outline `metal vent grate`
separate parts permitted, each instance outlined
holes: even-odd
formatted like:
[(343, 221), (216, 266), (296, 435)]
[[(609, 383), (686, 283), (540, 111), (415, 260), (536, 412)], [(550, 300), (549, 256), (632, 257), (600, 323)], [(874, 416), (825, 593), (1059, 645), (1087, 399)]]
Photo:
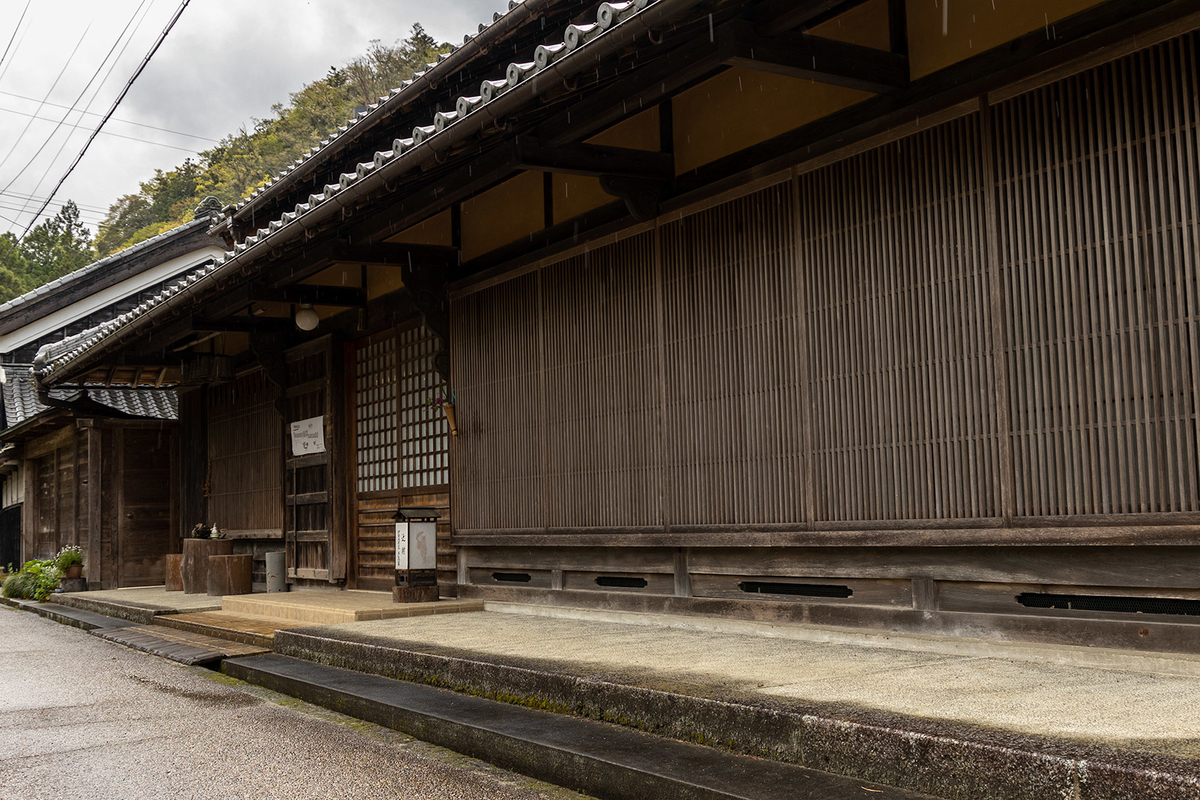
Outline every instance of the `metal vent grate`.
[(1118, 596), (1023, 593), (1016, 596), (1016, 601), (1025, 607), (1036, 608), (1112, 612), (1200, 616), (1200, 601), (1172, 598), (1150, 597), (1124, 597)]
[(516, 582), (527, 583), (531, 581), (531, 575), (527, 573), (501, 572), (492, 572), (492, 579), (499, 582)]
[(846, 598), (852, 596), (853, 592), (849, 587), (842, 585), (794, 583), (754, 581), (744, 581), (739, 583), (739, 587), (743, 592), (757, 594), (773, 594), (797, 596), (829, 597)]
[(599, 586), (606, 587), (629, 588), (645, 588), (648, 584), (647, 580), (643, 578), (620, 576), (600, 576), (595, 579), (595, 583)]

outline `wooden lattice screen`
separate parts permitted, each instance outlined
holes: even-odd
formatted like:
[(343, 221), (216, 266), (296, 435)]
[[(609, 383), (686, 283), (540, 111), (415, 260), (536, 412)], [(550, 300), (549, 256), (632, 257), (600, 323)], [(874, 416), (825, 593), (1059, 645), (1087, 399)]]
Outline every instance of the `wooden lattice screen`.
[(755, 193), (455, 299), (452, 311), (455, 379), (462, 430), (455, 473), (457, 530), (514, 532), (984, 527), (1029, 524), (1103, 525), (1195, 519), (1200, 509), (1200, 99), (1200, 34), (1190, 34)]

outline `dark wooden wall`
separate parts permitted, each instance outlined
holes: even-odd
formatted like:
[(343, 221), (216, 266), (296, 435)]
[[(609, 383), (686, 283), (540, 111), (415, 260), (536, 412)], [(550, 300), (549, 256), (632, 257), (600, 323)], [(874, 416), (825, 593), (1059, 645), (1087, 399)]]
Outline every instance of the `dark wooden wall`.
[[(1017, 605), (1021, 592), (1200, 599), (1200, 592), (1178, 577), (1200, 566), (1200, 548), (1163, 546), (1200, 543), (1200, 102), (1200, 34), (1193, 33), (825, 166), (802, 169), (755, 193), (677, 218), (502, 282), (461, 291), (452, 301), (453, 361), (461, 434), (456, 444), (454, 530), (466, 593), (531, 600), (547, 589), (567, 603), (588, 604), (597, 591), (689, 598), (687, 609), (725, 613), (751, 598), (793, 603), (852, 604), (924, 614), (892, 625), (971, 627), (929, 613), (1061, 614)], [(1132, 645), (1154, 647), (1158, 632), (1130, 633)], [(622, 599), (629, 610), (669, 607)]]
[(469, 531), (705, 530), (875, 526), (908, 521), (1003, 528), (1024, 524), (1094, 525), (1138, 518), (1180, 522), (1200, 520), (1200, 476), (1196, 467), (1199, 358), (1198, 224), (1196, 35), (1191, 35), (744, 197), (458, 299), (454, 304), (456, 385), (462, 398), (456, 530)]

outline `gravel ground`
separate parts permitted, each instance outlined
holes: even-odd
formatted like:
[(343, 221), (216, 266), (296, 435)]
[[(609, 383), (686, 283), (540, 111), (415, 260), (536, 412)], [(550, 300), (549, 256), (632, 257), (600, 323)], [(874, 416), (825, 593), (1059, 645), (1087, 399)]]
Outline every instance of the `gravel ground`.
[(520, 776), (377, 726), (337, 714), (197, 668), (189, 668), (115, 645), (28, 613), (0, 607), (0, 800), (141, 798), (254, 798), (354, 798), (513, 799), (578, 800), (583, 796)]

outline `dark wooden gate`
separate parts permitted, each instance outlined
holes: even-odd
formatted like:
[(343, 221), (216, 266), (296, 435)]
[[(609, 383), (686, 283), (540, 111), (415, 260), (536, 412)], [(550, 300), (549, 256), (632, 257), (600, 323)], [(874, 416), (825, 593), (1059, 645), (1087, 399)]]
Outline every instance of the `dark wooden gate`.
[[(340, 456), (341, 439), (338, 421), (343, 419), (341, 383), (342, 377), (341, 353), (343, 348), (330, 337), (324, 337), (288, 351), (285, 357), (287, 386), (286, 393), (285, 446), (287, 454), (285, 484), (285, 523), (288, 575), (291, 580), (337, 582), (346, 578), (346, 541), (345, 504), (341, 489), (344, 484)], [(322, 421), (325, 451), (298, 455), (293, 451), (290, 430), (291, 423), (320, 417)]]
[(116, 478), (117, 490), (117, 521), (118, 585), (124, 587), (162, 585), (165, 577), (165, 554), (175, 551), (174, 544), (173, 459), (173, 446), (176, 436), (175, 429), (159, 429), (117, 428), (113, 433), (118, 461)]

